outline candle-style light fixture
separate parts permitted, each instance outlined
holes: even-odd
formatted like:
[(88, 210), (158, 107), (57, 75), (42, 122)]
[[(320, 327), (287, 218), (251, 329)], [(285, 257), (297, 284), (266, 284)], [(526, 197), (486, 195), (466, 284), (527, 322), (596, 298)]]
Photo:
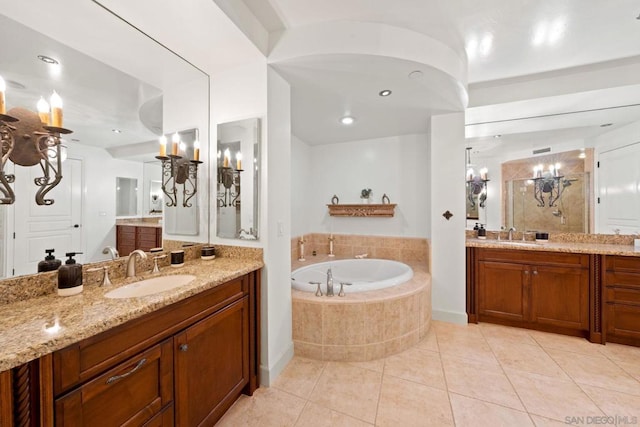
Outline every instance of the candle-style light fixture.
[(561, 183), (563, 177), (560, 172), (561, 164), (557, 163), (554, 165), (549, 165), (547, 171), (542, 164), (535, 166), (533, 170), (534, 194), (538, 207), (545, 207), (545, 194), (547, 198), (546, 203), (547, 201), (549, 207), (556, 207), (555, 202), (561, 197), (564, 187)]
[(236, 156), (235, 170), (231, 162), (231, 153), (229, 148), (226, 148), (222, 154), (219, 150), (218, 155), (217, 182), (218, 186), (217, 195), (217, 203), (218, 207), (239, 207), (240, 202), (239, 198), (240, 194), (241, 182), (240, 175), (243, 171), (242, 166), (242, 154), (238, 150)]
[(37, 165), (41, 167), (43, 175), (34, 179), (34, 183), (38, 188), (34, 199), (38, 205), (51, 205), (55, 201), (44, 197), (62, 180), (62, 168), (61, 135), (70, 134), (71, 130), (63, 128), (62, 99), (55, 91), (51, 98), (52, 111), (49, 115), (49, 105), (42, 97), (37, 104), (37, 112), (16, 106), (7, 112), (5, 95), (6, 89), (5, 81), (0, 76), (0, 140), (1, 150), (0, 173), (0, 204), (11, 204), (15, 202), (15, 194), (10, 184), (15, 181), (15, 175), (6, 173), (5, 167), (10, 159), (17, 166), (29, 167)]
[(471, 160), (471, 153), (472, 147), (466, 147), (466, 176), (467, 198), (472, 208), (476, 206), (476, 196), (478, 196), (479, 204), (481, 208), (485, 208), (487, 194), (488, 170), (486, 167), (479, 170), (479, 174), (475, 173)]
[(197, 177), (198, 167), (202, 162), (199, 160), (200, 152), (200, 144), (198, 140), (195, 140), (193, 145), (194, 151), (192, 159), (186, 158), (186, 144), (180, 140), (180, 134), (177, 132), (173, 134), (171, 142), (171, 152), (167, 155), (167, 148), (168, 140), (166, 136), (161, 136), (159, 140), (160, 147), (159, 154), (156, 158), (161, 161), (162, 175), (162, 190), (169, 200), (165, 203), (167, 207), (177, 207), (178, 199), (179, 186), (182, 186), (182, 192), (183, 198), (182, 205), (185, 207), (192, 207), (190, 201), (197, 192), (198, 176)]

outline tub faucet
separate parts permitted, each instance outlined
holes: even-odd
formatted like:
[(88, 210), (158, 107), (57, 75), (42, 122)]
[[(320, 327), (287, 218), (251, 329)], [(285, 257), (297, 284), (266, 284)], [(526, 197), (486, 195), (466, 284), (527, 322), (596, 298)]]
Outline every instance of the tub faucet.
[(333, 283), (333, 279), (332, 270), (330, 267), (327, 271), (327, 288), (326, 295), (329, 296), (334, 296)]
[(511, 227), (508, 231), (508, 240), (511, 241), (513, 240), (513, 232), (517, 230), (516, 229), (515, 227)]
[(114, 260), (119, 257), (119, 252), (112, 246), (107, 246), (103, 249), (102, 253), (104, 254), (108, 254), (110, 255), (112, 260)]
[(127, 259), (126, 277), (132, 277), (136, 276), (136, 271), (135, 262), (136, 256), (142, 259), (146, 259), (147, 257), (146, 253), (139, 249), (137, 249), (130, 253), (128, 260)]

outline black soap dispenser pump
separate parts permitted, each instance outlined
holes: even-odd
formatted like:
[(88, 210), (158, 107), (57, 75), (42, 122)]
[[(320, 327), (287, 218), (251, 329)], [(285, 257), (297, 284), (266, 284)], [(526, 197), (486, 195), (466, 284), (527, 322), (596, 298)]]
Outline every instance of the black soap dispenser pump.
[(56, 249), (46, 249), (45, 251), (47, 254), (44, 260), (39, 262), (37, 268), (38, 273), (57, 270), (61, 266), (62, 262), (58, 259), (55, 259), (53, 253)]
[(72, 257), (83, 252), (71, 252), (64, 254), (69, 258), (65, 262), (58, 270), (58, 296), (69, 296), (79, 294), (83, 289), (82, 265), (76, 262), (76, 260)]

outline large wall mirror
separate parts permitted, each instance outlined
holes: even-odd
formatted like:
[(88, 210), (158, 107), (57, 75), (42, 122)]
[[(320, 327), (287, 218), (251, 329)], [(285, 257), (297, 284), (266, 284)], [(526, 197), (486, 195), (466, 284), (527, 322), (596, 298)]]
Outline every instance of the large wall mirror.
[(260, 119), (252, 118), (217, 125), (218, 142), (217, 151), (217, 236), (224, 238), (234, 238), (250, 240), (258, 239), (259, 198), (260, 186)]
[[(141, 219), (150, 216), (160, 220), (165, 238), (206, 242), (209, 234), (206, 222), (190, 223), (192, 218), (208, 218), (208, 164), (199, 167), (198, 194), (192, 208), (173, 212), (170, 223), (190, 226), (187, 231), (162, 224), (167, 215), (166, 199), (158, 187), (162, 183), (161, 166), (156, 157), (159, 153), (159, 136), (187, 129), (199, 129), (201, 160), (207, 160), (209, 149), (209, 77), (204, 73), (94, 2), (84, 2), (6, 2), (0, 15), (0, 39), (12, 41), (5, 44), (0, 60), (0, 74), (7, 83), (6, 96), (7, 109), (22, 107), (35, 111), (40, 96), (48, 99), (54, 90), (63, 98), (64, 126), (74, 132), (63, 140), (66, 159), (63, 163), (63, 180), (49, 195), (56, 201), (52, 206), (36, 206), (34, 202), (33, 168), (15, 166), (15, 204), (0, 206), (0, 277), (35, 273), (37, 264), (45, 255), (44, 249), (54, 248), (57, 258), (63, 258), (65, 252), (82, 251), (79, 263), (108, 259), (102, 248), (115, 245), (116, 217), (120, 214)], [(137, 183), (137, 201), (127, 200), (137, 208), (117, 213), (116, 197), (118, 184), (116, 176)], [(5, 238), (15, 232), (19, 243), (14, 246), (14, 240)]]

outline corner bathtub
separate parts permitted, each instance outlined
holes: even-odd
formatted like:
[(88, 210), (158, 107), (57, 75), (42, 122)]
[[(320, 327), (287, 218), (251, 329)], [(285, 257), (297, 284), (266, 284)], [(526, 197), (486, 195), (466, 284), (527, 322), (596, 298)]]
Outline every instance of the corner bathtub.
[(318, 263), (303, 267), (292, 272), (292, 288), (303, 291), (315, 293), (317, 285), (308, 282), (321, 282), (322, 293), (326, 294), (327, 271), (331, 269), (333, 277), (334, 292), (337, 296), (341, 282), (350, 283), (352, 286), (345, 286), (345, 292), (349, 293), (371, 291), (395, 286), (408, 281), (413, 277), (413, 270), (406, 264), (395, 261), (380, 259), (345, 259)]
[[(382, 358), (410, 348), (426, 337), (429, 330), (431, 317), (431, 278), (426, 265), (415, 264), (409, 265), (396, 261), (377, 259), (357, 259), (335, 260), (330, 257), (328, 261), (307, 265), (293, 271), (291, 277), (294, 351), (298, 356), (329, 361), (364, 361)], [(333, 273), (335, 297), (326, 297), (326, 280), (329, 267)], [(309, 285), (309, 281), (322, 282), (323, 297), (315, 297), (316, 285)], [(346, 296), (339, 297), (340, 282), (354, 283), (344, 288)]]

